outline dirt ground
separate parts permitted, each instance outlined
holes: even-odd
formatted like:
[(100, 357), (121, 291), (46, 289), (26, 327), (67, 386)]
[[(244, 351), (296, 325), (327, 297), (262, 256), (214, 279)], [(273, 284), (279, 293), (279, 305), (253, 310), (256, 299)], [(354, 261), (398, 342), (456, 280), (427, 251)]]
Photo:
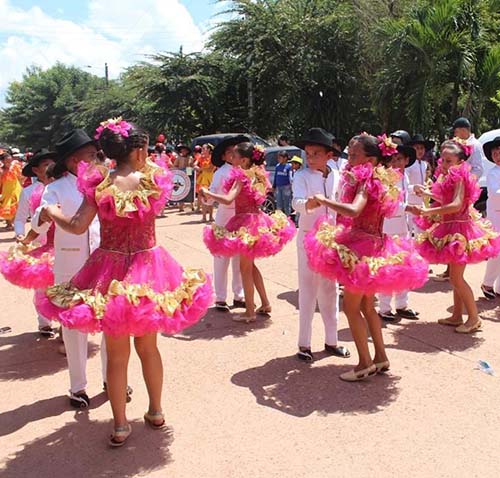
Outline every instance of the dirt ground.
[[(211, 310), (200, 323), (176, 337), (160, 337), (159, 344), (165, 367), (164, 404), (168, 426), (164, 432), (145, 427), (142, 417), (148, 402), (137, 355), (132, 355), (128, 381), (135, 391), (127, 410), (134, 430), (125, 448), (112, 450), (107, 447), (111, 413), (102, 385), (99, 352), (100, 336), (90, 337), (88, 371), (91, 409), (82, 413), (70, 408), (67, 399), (68, 379), (65, 358), (57, 353), (57, 341), (39, 338), (31, 293), (10, 285), (0, 278), (2, 309), (0, 326), (11, 326), (12, 332), (0, 336), (0, 477), (13, 478), (44, 477), (101, 478), (141, 476), (187, 478), (217, 477), (316, 478), (339, 476), (368, 477), (500, 477), (500, 452), (499, 378), (477, 370), (478, 359), (487, 360), (500, 375), (500, 299), (489, 302), (482, 298), (479, 288), (485, 264), (470, 266), (467, 271), (483, 320), (483, 331), (466, 337), (436, 323), (438, 318), (447, 316), (452, 299), (449, 284), (429, 281), (423, 289), (410, 293), (410, 306), (421, 312), (420, 320), (387, 325), (384, 332), (392, 367), (389, 374), (354, 384), (341, 382), (337, 376), (356, 364), (356, 353), (344, 314), (340, 317), (339, 342), (352, 350), (352, 358), (345, 360), (323, 354), (323, 328), (319, 315), (314, 321), (313, 346), (317, 359), (311, 366), (295, 359), (298, 328), (296, 247), (292, 242), (279, 256), (259, 261), (273, 305), (272, 317), (249, 325), (232, 322), (229, 315)], [(200, 215), (171, 212), (157, 223), (158, 240), (184, 265), (212, 271), (212, 259), (201, 240)], [(0, 249), (5, 250), (12, 244), (12, 233), (1, 232)], [(441, 272), (444, 266), (435, 266), (433, 272)]]

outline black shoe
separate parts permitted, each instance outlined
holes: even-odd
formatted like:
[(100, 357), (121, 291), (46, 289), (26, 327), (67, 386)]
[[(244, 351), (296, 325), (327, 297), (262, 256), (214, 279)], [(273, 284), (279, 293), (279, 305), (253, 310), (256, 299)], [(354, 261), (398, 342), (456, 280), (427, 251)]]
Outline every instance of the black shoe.
[(90, 404), (90, 400), (88, 396), (85, 392), (74, 394), (72, 392), (69, 398), (71, 406), (75, 408), (81, 409), (88, 408)]
[(313, 360), (313, 355), (310, 349), (300, 350), (299, 348), (299, 351), (297, 353), (297, 358), (303, 361), (310, 362), (314, 361)]
[(239, 300), (235, 299), (233, 302), (233, 308), (246, 308), (246, 304), (244, 300)]
[(396, 315), (403, 318), (409, 319), (418, 320), (418, 318), (419, 312), (417, 312), (410, 308), (406, 308), (402, 309), (396, 309)]
[(225, 301), (218, 301), (220, 302), (216, 302), (215, 307), (216, 310), (224, 312), (229, 312), (230, 310), (230, 309), (228, 305)]
[(481, 290), (483, 293), (484, 297), (488, 300), (494, 300), (499, 295), (495, 293), (493, 288), (489, 288), (483, 285), (481, 285)]
[(346, 347), (342, 346), (336, 346), (338, 345), (333, 346), (331, 345), (325, 344), (325, 352), (326, 352), (339, 357), (346, 358), (350, 357), (350, 352)]
[(396, 315), (390, 311), (389, 312), (385, 312), (383, 313), (379, 312), (378, 314), (381, 319), (385, 321), (392, 322), (396, 321), (398, 319), (397, 315)]
[(55, 338), (56, 334), (56, 330), (49, 326), (39, 327), (39, 334), (44, 337), (49, 338)]

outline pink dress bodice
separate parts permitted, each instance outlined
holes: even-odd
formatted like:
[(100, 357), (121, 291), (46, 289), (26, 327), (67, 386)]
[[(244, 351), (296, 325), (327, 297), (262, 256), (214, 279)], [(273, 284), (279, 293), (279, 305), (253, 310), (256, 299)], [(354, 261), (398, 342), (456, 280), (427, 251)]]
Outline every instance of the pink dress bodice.
[(265, 201), (267, 192), (270, 188), (270, 184), (268, 180), (268, 173), (261, 167), (257, 166), (253, 166), (247, 170), (239, 168), (233, 168), (229, 177), (224, 185), (224, 189), (227, 193), (231, 189), (235, 182), (239, 181), (242, 185), (242, 188), (235, 200), (235, 214), (259, 213), (259, 208)]
[(470, 171), (470, 167), (465, 161), (457, 166), (452, 166), (447, 173), (441, 173), (438, 177), (437, 181), (432, 185), (432, 192), (441, 205), (446, 205), (452, 202), (454, 198), (456, 189), (459, 183), (462, 182), (464, 187), (464, 199), (461, 207), (459, 211), (455, 213), (443, 215), (441, 222), (445, 223), (453, 221), (470, 221), (475, 211), (473, 205), (480, 196), (480, 189), (475, 178)]
[(400, 193), (394, 185), (394, 182), (397, 178), (398, 172), (391, 169), (386, 169), (380, 166), (373, 169), (370, 163), (352, 168), (347, 167), (343, 174), (341, 188), (341, 202), (346, 203), (352, 203), (360, 189), (364, 188), (367, 194), (367, 203), (360, 215), (354, 218), (342, 218), (338, 222), (352, 227), (353, 232), (357, 231), (378, 236), (382, 236), (384, 217), (393, 215), (397, 207)]
[(125, 254), (131, 254), (150, 249), (156, 246), (155, 225), (155, 218), (164, 206), (167, 197), (171, 191), (170, 173), (163, 168), (149, 162), (140, 174), (140, 182), (138, 188), (133, 191), (121, 191), (113, 185), (108, 170), (100, 167), (91, 167), (83, 165), (79, 171), (79, 186), (89, 202), (96, 206), (100, 223), (100, 249)]

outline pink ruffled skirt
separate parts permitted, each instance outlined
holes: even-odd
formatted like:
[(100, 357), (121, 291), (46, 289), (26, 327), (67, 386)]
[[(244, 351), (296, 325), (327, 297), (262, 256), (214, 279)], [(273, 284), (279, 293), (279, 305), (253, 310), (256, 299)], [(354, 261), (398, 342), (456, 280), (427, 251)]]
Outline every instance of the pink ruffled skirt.
[(185, 270), (162, 248), (158, 246), (151, 249), (131, 254), (127, 254), (99, 249), (92, 254), (84, 266), (69, 283), (56, 285), (36, 295), (35, 304), (39, 312), (47, 318), (57, 320), (66, 327), (89, 333), (102, 332), (114, 336), (132, 335), (139, 336), (155, 332), (174, 334), (198, 322), (204, 315), (213, 302), (213, 291), (210, 278), (200, 270)]
[(47, 244), (31, 250), (19, 244), (14, 246), (7, 252), (0, 253), (0, 271), (7, 281), (17, 286), (30, 289), (44, 289), (54, 284), (53, 264), (54, 262), (54, 252), (53, 245)]
[(292, 221), (286, 217), (283, 213), (278, 211), (269, 216), (263, 212), (253, 213), (243, 213), (237, 214), (229, 220), (225, 227), (214, 225), (205, 227), (203, 234), (204, 243), (213, 255), (220, 256), (228, 256), (243, 255), (253, 258), (260, 258), (272, 256), (281, 251), (286, 244), (292, 240), (296, 233), (296, 228)]
[(348, 290), (367, 295), (378, 293), (390, 294), (418, 288), (424, 285), (427, 280), (428, 272), (428, 263), (417, 253), (411, 240), (388, 235), (378, 236), (340, 225), (336, 226), (328, 222), (320, 222), (314, 229), (307, 233), (304, 239), (304, 245), (308, 258), (309, 264), (312, 269), (330, 280), (336, 280)]
[(420, 254), (431, 263), (442, 264), (456, 263), (460, 264), (477, 263), (496, 256), (500, 254), (500, 234), (494, 230), (489, 221), (482, 219), (472, 219), (468, 221), (453, 221), (442, 223), (435, 223), (423, 233), (417, 237), (417, 248)]

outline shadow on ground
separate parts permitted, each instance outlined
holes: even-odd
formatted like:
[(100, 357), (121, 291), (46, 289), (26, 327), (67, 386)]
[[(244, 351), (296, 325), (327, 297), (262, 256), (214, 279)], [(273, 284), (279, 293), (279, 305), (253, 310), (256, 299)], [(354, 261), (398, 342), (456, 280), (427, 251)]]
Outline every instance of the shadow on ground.
[(398, 322), (390, 329), (393, 334), (395, 343), (386, 345), (387, 348), (392, 348), (419, 353), (439, 353), (440, 351), (457, 352), (479, 347), (485, 340), (481, 335), (481, 331), (474, 334), (460, 334), (455, 332), (453, 327), (449, 326), (444, 326), (437, 323), (413, 322)]
[(215, 340), (222, 339), (226, 337), (236, 337), (234, 338), (244, 337), (255, 331), (264, 329), (270, 326), (272, 322), (268, 317), (262, 316), (257, 316), (257, 321), (250, 323), (240, 323), (231, 320), (231, 316), (238, 313), (243, 313), (245, 309), (236, 309), (229, 312), (221, 312), (217, 311), (212, 307), (200, 322), (176, 335), (172, 336), (174, 339), (183, 341), (204, 340)]
[(87, 413), (76, 413), (76, 421), (68, 422), (59, 429), (48, 435), (25, 443), (20, 451), (4, 458), (2, 476), (23, 478), (61, 476), (103, 478), (124, 478), (139, 475), (149, 476), (148, 474), (165, 466), (172, 460), (169, 449), (173, 441), (173, 433), (172, 429), (154, 430), (144, 425), (144, 422), (130, 422), (134, 431), (123, 448), (111, 450), (106, 443), (111, 430), (110, 421), (91, 421)]
[[(340, 374), (351, 369), (353, 365), (332, 365), (318, 366), (317, 360), (313, 366), (298, 361), (295, 356), (276, 358), (261, 366), (242, 371), (234, 375), (231, 380), (234, 385), (248, 388), (254, 395), (259, 405), (266, 406), (297, 417), (306, 417), (314, 413), (325, 415), (336, 413), (346, 414), (373, 413), (381, 411), (397, 398), (399, 392), (397, 385), (400, 378), (389, 374), (385, 375), (378, 375), (363, 382), (353, 383), (342, 382), (339, 378)], [(314, 354), (320, 359), (327, 356), (320, 354)]]
[[(56, 373), (67, 368), (67, 362), (66, 357), (57, 352), (60, 342), (54, 339), (49, 340), (42, 337), (36, 332), (32, 333), (27, 333), (16, 335), (4, 335), (0, 336), (0, 381), (15, 380), (28, 380)], [(89, 341), (89, 358), (95, 355), (99, 351), (99, 346)]]

